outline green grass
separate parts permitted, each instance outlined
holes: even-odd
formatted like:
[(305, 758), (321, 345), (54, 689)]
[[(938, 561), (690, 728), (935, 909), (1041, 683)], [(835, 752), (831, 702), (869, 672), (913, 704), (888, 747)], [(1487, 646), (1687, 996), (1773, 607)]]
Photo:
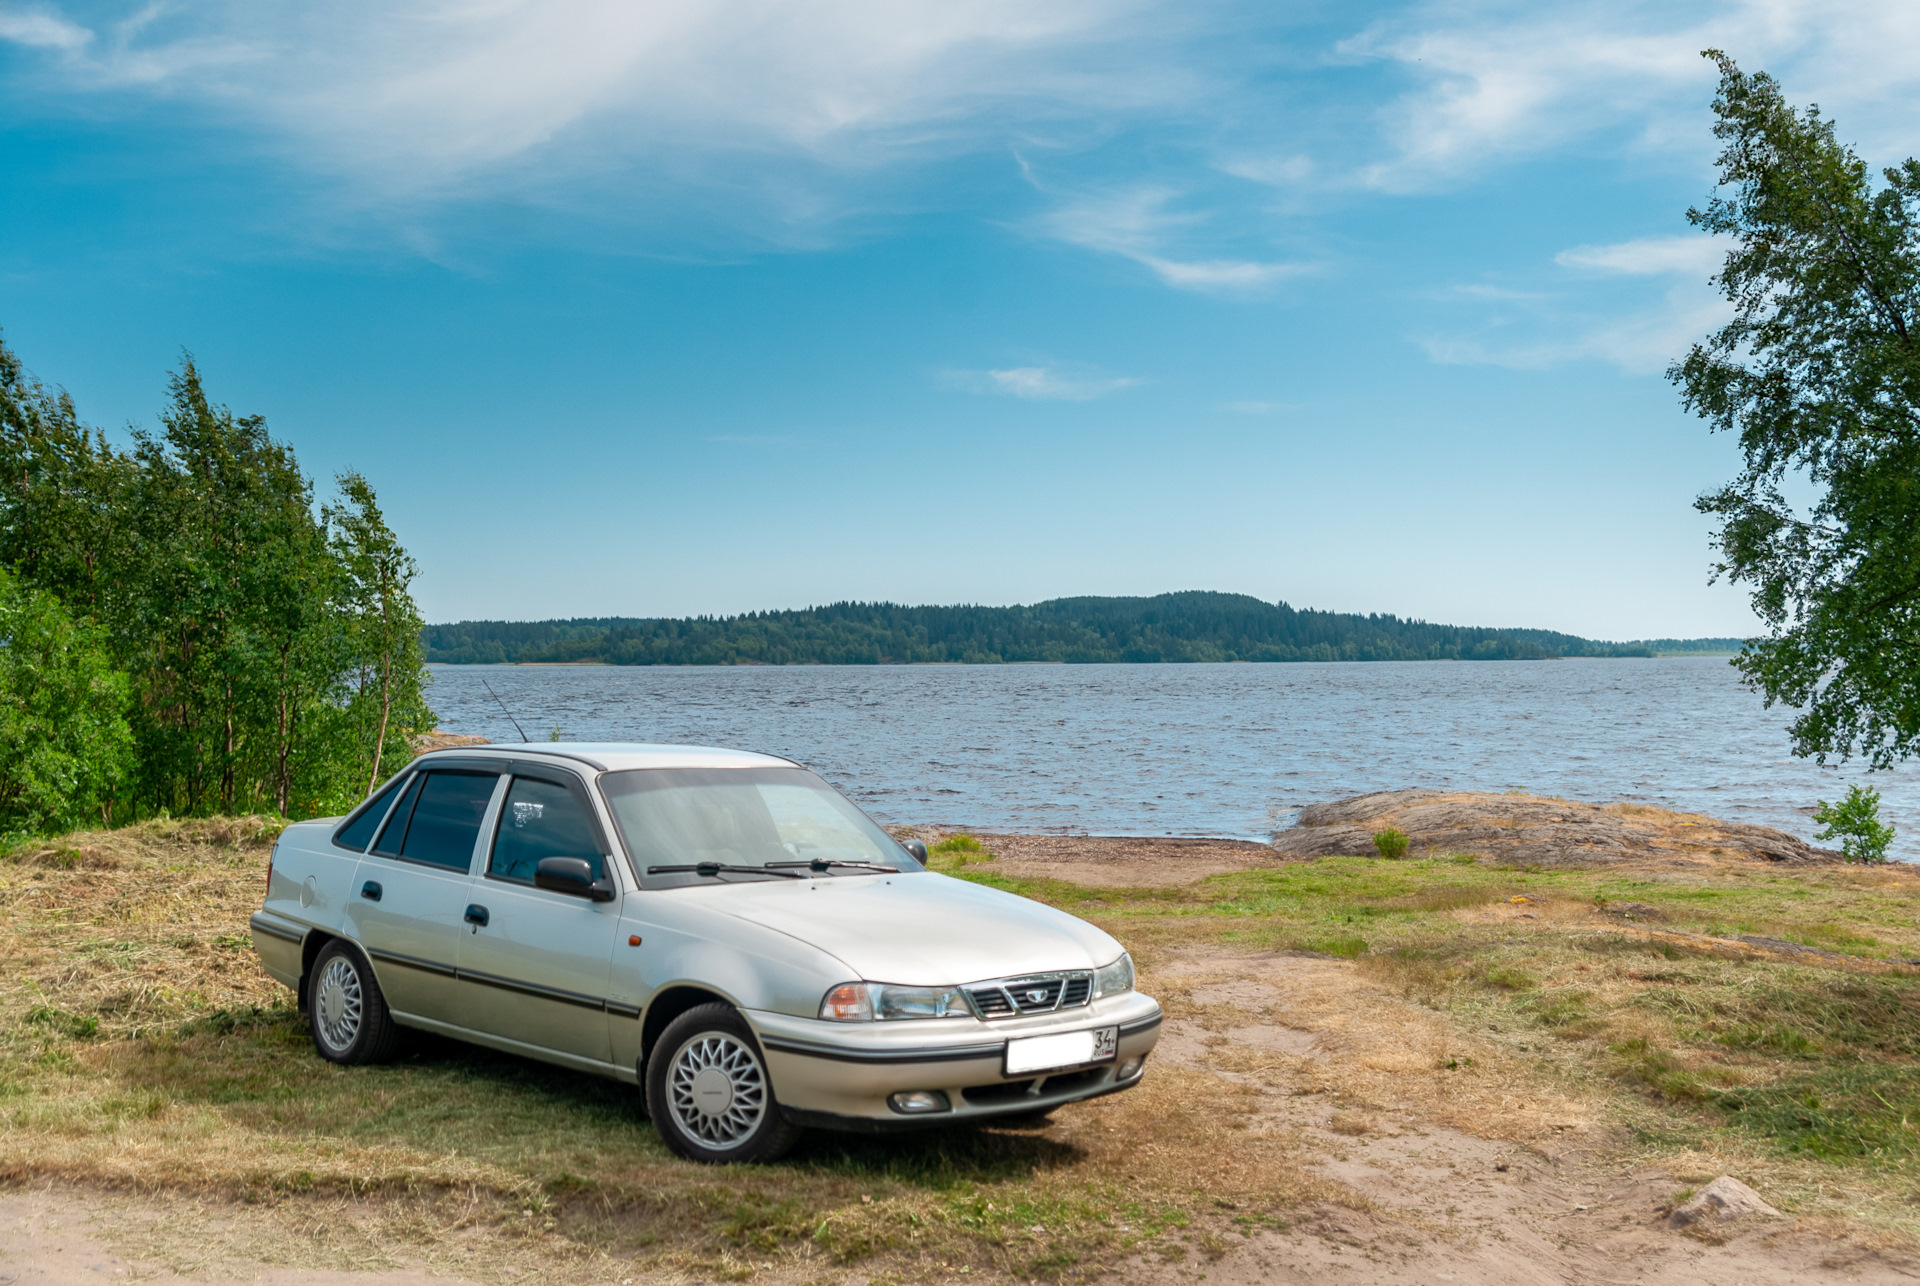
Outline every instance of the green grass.
[[(1259, 950), (1303, 950), (1354, 960), (1468, 1028), (1525, 1036), (1553, 1075), (1620, 1095), (1621, 1115), (1644, 1133), (1678, 1141), (1735, 1136), (1776, 1152), (1844, 1164), (1865, 1162), (1920, 1181), (1920, 974), (1872, 967), (1920, 956), (1920, 882), (1911, 873), (1740, 865), (1671, 871), (1519, 870), (1454, 855), (1406, 861), (1336, 858), (1217, 876), (1183, 889), (1117, 890), (1008, 879), (979, 869), (957, 875), (1055, 903), (1100, 923), (1150, 959), (1155, 947), (1209, 940)], [(1797, 942), (1861, 959), (1855, 966), (1763, 956), (1728, 960), (1662, 930), (1713, 936), (1745, 934)], [(1628, 926), (1590, 912), (1621, 902), (1654, 910)], [(1498, 905), (1536, 913), (1539, 919), (1461, 920)]]

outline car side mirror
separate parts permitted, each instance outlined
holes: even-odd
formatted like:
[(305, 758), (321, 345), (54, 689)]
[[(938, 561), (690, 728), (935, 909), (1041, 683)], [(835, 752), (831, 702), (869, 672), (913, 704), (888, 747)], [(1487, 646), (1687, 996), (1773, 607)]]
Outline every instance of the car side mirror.
[(535, 888), (586, 898), (596, 902), (611, 901), (615, 894), (612, 880), (605, 878), (595, 881), (591, 864), (584, 859), (569, 857), (547, 857), (539, 861), (534, 878)]
[(903, 848), (923, 866), (929, 862), (929, 856), (927, 847), (923, 841), (916, 839), (900, 841)]

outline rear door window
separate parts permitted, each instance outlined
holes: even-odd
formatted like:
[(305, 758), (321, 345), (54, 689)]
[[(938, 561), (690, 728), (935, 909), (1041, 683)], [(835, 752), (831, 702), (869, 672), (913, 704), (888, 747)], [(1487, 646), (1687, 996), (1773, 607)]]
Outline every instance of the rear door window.
[(603, 878), (603, 859), (580, 797), (566, 787), (538, 778), (516, 777), (511, 783), (498, 823), (487, 872), (493, 878), (531, 884), (541, 859), (554, 856), (579, 858), (589, 863), (595, 880)]
[(375, 849), (376, 853), (463, 872), (469, 867), (483, 818), (497, 781), (495, 774), (454, 771), (439, 771), (423, 774), (419, 786), (409, 789)]

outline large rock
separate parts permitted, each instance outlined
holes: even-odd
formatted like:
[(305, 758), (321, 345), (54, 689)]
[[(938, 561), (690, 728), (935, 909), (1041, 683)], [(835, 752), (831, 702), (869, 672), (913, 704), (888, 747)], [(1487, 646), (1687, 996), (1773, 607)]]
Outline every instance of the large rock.
[(1276, 835), (1272, 848), (1281, 856), (1304, 858), (1337, 855), (1376, 856), (1372, 835), (1389, 827), (1409, 835), (1411, 854), (1469, 852), (1517, 865), (1583, 866), (1630, 860), (1744, 857), (1777, 862), (1825, 862), (1841, 860), (1838, 852), (1819, 849), (1779, 830), (1631, 804), (1600, 805), (1535, 796), (1413, 789), (1364, 795), (1303, 808), (1295, 826)]
[(1750, 1216), (1781, 1217), (1781, 1212), (1769, 1205), (1753, 1189), (1728, 1175), (1716, 1179), (1671, 1213), (1668, 1222), (1671, 1227), (1684, 1228), (1700, 1223), (1717, 1223)]

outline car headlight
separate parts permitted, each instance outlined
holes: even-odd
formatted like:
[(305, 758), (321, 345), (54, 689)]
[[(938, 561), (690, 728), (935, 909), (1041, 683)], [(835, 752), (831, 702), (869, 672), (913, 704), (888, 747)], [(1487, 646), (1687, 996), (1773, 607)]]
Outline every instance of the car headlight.
[(1110, 964), (1095, 970), (1093, 977), (1093, 994), (1095, 998), (1132, 991), (1134, 984), (1134, 970), (1130, 955), (1124, 952), (1119, 958)]
[(964, 994), (958, 987), (935, 988), (861, 982), (843, 984), (830, 990), (823, 999), (818, 1016), (831, 1021), (853, 1022), (940, 1018), (970, 1014), (971, 1010)]

